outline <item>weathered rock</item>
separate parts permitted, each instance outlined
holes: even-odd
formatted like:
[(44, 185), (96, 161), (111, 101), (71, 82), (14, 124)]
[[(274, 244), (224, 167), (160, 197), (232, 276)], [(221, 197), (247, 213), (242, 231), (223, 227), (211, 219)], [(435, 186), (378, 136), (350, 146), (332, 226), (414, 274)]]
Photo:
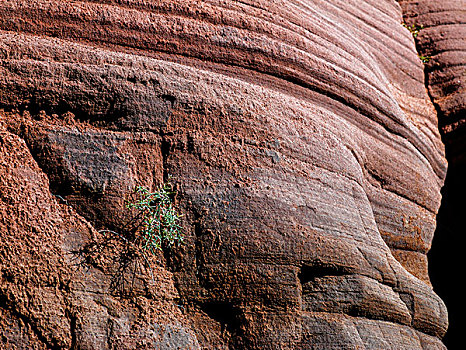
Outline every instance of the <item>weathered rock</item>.
[(437, 110), (441, 134), (446, 147), (446, 156), (449, 164), (449, 168), (443, 192), (442, 206), (438, 216), (438, 224), (433, 249), (430, 254), (431, 265), (430, 266), (431, 274), (437, 282), (434, 286), (449, 308), (450, 320), (451, 325), (444, 340), (447, 345), (456, 346), (462, 342), (463, 332), (461, 325), (463, 315), (458, 307), (464, 297), (458, 287), (455, 272), (463, 263), (462, 259), (463, 253), (464, 219), (466, 188), (464, 180), (466, 176), (466, 60), (466, 11), (466, 2), (462, 0), (432, 1), (424, 0), (422, 1), (400, 1), (404, 14), (405, 21), (411, 26), (422, 28), (415, 39), (420, 55), (429, 58), (425, 65), (426, 83), (430, 95)]
[(2, 305), (2, 346), (17, 348), (69, 348), (75, 346), (84, 349), (94, 349), (110, 347), (153, 348), (173, 348), (173, 344), (187, 348), (198, 348), (197, 340), (189, 327), (174, 300), (179, 298), (170, 273), (161, 267), (154, 265), (154, 280), (143, 279), (144, 289), (133, 298), (125, 300), (112, 297), (109, 292), (112, 266), (107, 265), (114, 257), (113, 252), (104, 250), (94, 265), (86, 264), (86, 269), (78, 268), (79, 255), (74, 254), (92, 235), (99, 235), (83, 218), (67, 205), (60, 205), (49, 189), (48, 180), (31, 155), (25, 142), (16, 136), (4, 130), (0, 133), (1, 167), (1, 225), (2, 239), (0, 247), (2, 279), (0, 292)]
[(410, 26), (422, 27), (416, 39), (420, 54), (430, 59), (426, 63), (426, 76), (429, 92), (439, 113), (439, 123), (447, 148), (450, 164), (456, 166), (460, 163), (466, 163), (466, 148), (465, 139), (466, 81), (465, 77), (466, 61), (466, 45), (465, 41), (466, 29), (465, 25), (466, 15), (464, 10), (466, 5), (464, 1), (449, 0), (440, 2), (432, 0), (421, 0), (416, 2), (406, 1), (400, 1), (403, 8), (405, 20)]
[[(8, 0), (0, 2), (0, 93), (2, 138), (2, 188), (22, 189), (2, 192), (2, 225), (0, 311), (5, 314), (3, 342), (47, 347), (120, 348), (352, 349), (419, 349), (444, 348), (440, 340), (447, 328), (446, 307), (430, 286), (425, 255), (430, 249), (446, 166), (435, 111), (425, 90), (423, 67), (419, 61), (411, 34), (402, 26), (402, 10), (396, 1), (327, 1), (306, 3), (290, 1), (104, 1)], [(84, 259), (78, 256), (80, 267), (73, 266), (72, 253), (101, 237), (96, 228), (119, 230), (125, 223), (124, 198), (137, 183), (153, 188), (170, 174), (176, 184), (187, 244), (168, 254), (153, 257), (154, 277), (144, 263), (134, 263), (136, 283), (129, 291), (124, 283), (116, 295), (111, 288), (120, 246), (106, 246), (103, 252)], [(16, 330), (20, 322), (25, 323), (24, 334)]]

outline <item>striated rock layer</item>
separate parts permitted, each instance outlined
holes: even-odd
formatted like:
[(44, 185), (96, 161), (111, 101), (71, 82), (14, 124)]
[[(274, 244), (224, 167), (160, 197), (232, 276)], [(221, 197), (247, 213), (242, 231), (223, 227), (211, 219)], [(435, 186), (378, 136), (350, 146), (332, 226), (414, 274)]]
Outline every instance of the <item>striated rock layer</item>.
[(449, 164), (449, 168), (443, 193), (442, 205), (438, 217), (438, 224), (433, 249), (430, 254), (432, 263), (430, 269), (434, 282), (434, 286), (449, 308), (451, 325), (444, 341), (452, 346), (462, 343), (463, 335), (461, 325), (462, 315), (456, 305), (460, 304), (463, 297), (456, 284), (457, 280), (454, 275), (458, 266), (462, 266), (464, 222), (466, 187), (464, 180), (466, 176), (466, 0), (433, 1), (426, 0), (422, 1), (400, 1), (406, 22), (419, 27), (423, 27), (416, 39), (418, 51), (424, 56), (430, 58), (426, 65), (426, 85), (437, 110), (441, 134), (446, 146), (446, 155)]
[[(0, 3), (0, 171), (1, 219), (0, 342), (10, 348), (287, 349), (444, 349), (441, 339), (447, 328), (446, 308), (429, 283), (426, 253), (430, 250), (446, 167), (435, 111), (425, 88), (423, 66), (418, 57), (412, 35), (402, 25), (402, 9), (395, 0), (313, 1), (183, 1), (108, 0), (104, 1), (5, 0)], [(186, 238), (185, 245), (154, 257), (150, 267), (138, 260), (130, 260), (121, 271), (121, 242), (98, 246), (88, 256), (77, 254), (105, 237), (101, 229), (123, 231), (127, 213), (123, 201), (137, 184), (154, 188), (171, 175), (175, 185)]]
[(466, 119), (466, 38), (466, 1), (449, 0), (440, 2), (431, 0), (415, 1), (406, 1), (400, 1), (403, 10), (406, 22), (412, 25), (423, 27), (416, 39), (420, 54), (429, 58), (426, 67), (426, 76), (429, 92), (438, 111), (439, 117), (439, 125), (447, 148), (449, 163), (453, 166), (466, 163), (466, 145), (465, 141)]

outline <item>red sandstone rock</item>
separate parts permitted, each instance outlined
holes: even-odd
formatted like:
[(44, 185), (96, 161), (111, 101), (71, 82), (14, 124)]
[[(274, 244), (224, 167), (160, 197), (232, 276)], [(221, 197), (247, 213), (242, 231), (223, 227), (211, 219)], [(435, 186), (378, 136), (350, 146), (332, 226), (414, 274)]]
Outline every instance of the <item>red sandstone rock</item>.
[[(22, 348), (96, 348), (369, 349), (444, 349), (440, 340), (447, 327), (446, 308), (430, 286), (425, 255), (431, 244), (446, 166), (435, 113), (424, 85), (424, 73), (410, 33), (402, 25), (402, 10), (396, 1), (153, 1), (130, 0), (110, 1), (3, 0), (0, 5), (0, 85), (1, 175), (0, 311), (2, 343)], [(72, 253), (103, 237), (95, 229), (121, 230), (127, 214), (122, 201), (136, 183), (154, 187), (170, 174), (174, 176), (187, 244), (153, 260), (153, 274), (140, 263), (135, 287), (111, 292), (119, 246), (110, 246), (75, 265)]]
[(439, 124), (450, 154), (449, 160), (454, 166), (466, 164), (465, 124), (466, 94), (466, 45), (465, 41), (466, 31), (465, 23), (466, 19), (465, 9), (466, 5), (465, 1), (448, 0), (444, 1), (423, 0), (414, 2), (408, 1), (400, 1), (405, 13), (406, 21), (412, 25), (423, 27), (417, 38), (420, 54), (431, 59), (426, 63), (426, 72), (428, 88), (439, 113)]
[(422, 1), (400, 1), (406, 22), (413, 26), (422, 27), (416, 39), (417, 48), (422, 56), (431, 57), (425, 66), (426, 85), (437, 111), (442, 138), (445, 143), (449, 168), (443, 193), (442, 208), (438, 215), (438, 222), (433, 251), (430, 253), (431, 259), (430, 271), (437, 284), (433, 285), (449, 307), (450, 328), (443, 341), (452, 348), (462, 343), (463, 331), (461, 325), (462, 313), (457, 307), (463, 298), (461, 290), (457, 288), (457, 280), (454, 275), (457, 266), (462, 266), (466, 188), (464, 180), (466, 176), (466, 130), (465, 126), (466, 106), (465, 79), (466, 75), (466, 46), (465, 42), (466, 32), (466, 2), (462, 0), (432, 1), (424, 0)]

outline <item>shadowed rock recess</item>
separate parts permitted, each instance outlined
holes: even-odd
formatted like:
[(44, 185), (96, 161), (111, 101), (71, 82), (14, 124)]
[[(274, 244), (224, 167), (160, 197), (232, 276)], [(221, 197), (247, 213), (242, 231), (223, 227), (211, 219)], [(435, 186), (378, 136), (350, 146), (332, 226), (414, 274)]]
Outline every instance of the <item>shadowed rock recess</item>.
[[(454, 37), (462, 12), (445, 24), (446, 46), (442, 46), (442, 11), (434, 11), (437, 1), (353, 0), (204, 0), (103, 0), (73, 1), (45, 0), (1, 0), (0, 5), (0, 311), (0, 348), (14, 349), (446, 349), (441, 340), (448, 327), (447, 309), (430, 284), (427, 265), (447, 167), (437, 117), (445, 134), (464, 125), (464, 50), (450, 57), (448, 47), (464, 46), (464, 35)], [(125, 200), (137, 184), (153, 189), (171, 176), (176, 190), (176, 203), (182, 213), (185, 244), (149, 257), (150, 262), (123, 254), (128, 245), (101, 230), (124, 232), (128, 218)], [(402, 23), (424, 16), (426, 28), (415, 39)], [(415, 46), (437, 52), (425, 71)], [(463, 73), (461, 84), (449, 83)]]

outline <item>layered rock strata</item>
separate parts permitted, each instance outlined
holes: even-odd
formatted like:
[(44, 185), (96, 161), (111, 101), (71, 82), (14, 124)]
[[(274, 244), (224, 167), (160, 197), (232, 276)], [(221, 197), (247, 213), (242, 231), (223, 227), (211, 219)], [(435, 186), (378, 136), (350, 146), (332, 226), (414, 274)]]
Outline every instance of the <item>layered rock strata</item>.
[(410, 26), (421, 28), (415, 40), (420, 54), (428, 59), (425, 66), (426, 84), (430, 95), (438, 112), (440, 130), (446, 146), (446, 155), (449, 164), (449, 168), (443, 193), (442, 205), (438, 217), (438, 225), (434, 242), (434, 248), (431, 253), (431, 273), (436, 282), (435, 286), (450, 310), (450, 326), (444, 342), (453, 346), (461, 343), (463, 337), (461, 325), (462, 316), (460, 310), (455, 306), (461, 304), (462, 294), (457, 287), (456, 271), (458, 266), (463, 266), (462, 255), (466, 190), (464, 181), (466, 174), (466, 87), (466, 1), (429, 1), (400, 1), (403, 11), (405, 20)]
[(439, 114), (439, 125), (448, 151), (449, 163), (453, 166), (466, 163), (465, 127), (466, 93), (466, 42), (465, 38), (466, 32), (466, 2), (452, 0), (439, 2), (431, 0), (422, 1), (400, 1), (404, 13), (405, 21), (411, 26), (422, 28), (416, 38), (419, 54), (427, 58), (426, 67), (426, 82), (430, 94)]
[[(0, 30), (1, 179), (1, 282), (0, 286), (1, 340), (7, 346), (23, 348), (94, 348), (369, 349), (444, 349), (441, 339), (447, 328), (446, 308), (429, 283), (426, 254), (430, 249), (446, 166), (436, 113), (425, 88), (423, 66), (418, 57), (412, 35), (403, 27), (402, 10), (396, 1), (154, 1), (131, 0), (109, 1), (6, 0), (0, 3)], [(112, 287), (121, 246), (109, 245), (85, 258), (78, 254), (88, 243), (102, 238), (99, 229), (122, 231), (125, 220), (124, 197), (138, 184), (154, 188), (170, 175), (176, 186), (177, 202), (182, 212), (186, 243), (166, 254), (154, 255), (151, 270), (134, 260), (134, 284)]]

